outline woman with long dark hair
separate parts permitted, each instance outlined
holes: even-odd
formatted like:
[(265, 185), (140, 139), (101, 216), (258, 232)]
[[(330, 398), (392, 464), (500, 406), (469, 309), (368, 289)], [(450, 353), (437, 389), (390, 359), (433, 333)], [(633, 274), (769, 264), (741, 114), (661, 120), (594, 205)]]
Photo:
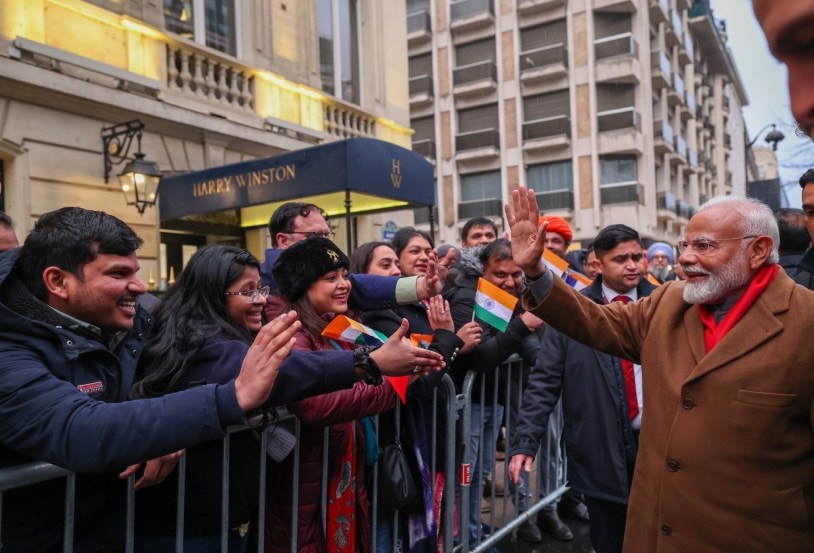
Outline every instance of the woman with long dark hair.
[[(296, 492), (297, 508), (297, 550), (302, 553), (342, 552), (363, 553), (370, 551), (369, 503), (366, 484), (367, 441), (361, 419), (392, 409), (396, 398), (392, 386), (387, 381), (377, 386), (360, 381), (351, 389), (308, 398), (289, 405), (289, 410), (301, 420), (299, 478)], [(352, 286), (348, 276), (349, 258), (332, 242), (326, 238), (314, 237), (299, 242), (282, 252), (273, 268), (273, 274), (288, 308), (297, 311), (304, 327), (295, 336), (295, 349), (310, 351), (354, 348), (352, 344), (323, 337), (322, 333), (328, 323), (338, 314), (348, 314), (348, 300)], [(283, 462), (269, 470), (266, 533), (265, 539), (266, 551), (280, 553), (291, 551), (292, 477), (295, 468), (293, 456), (289, 455)], [(327, 504), (323, 521), (321, 504), (322, 498), (323, 459), (327, 459)], [(327, 452), (324, 446), (327, 427)]]

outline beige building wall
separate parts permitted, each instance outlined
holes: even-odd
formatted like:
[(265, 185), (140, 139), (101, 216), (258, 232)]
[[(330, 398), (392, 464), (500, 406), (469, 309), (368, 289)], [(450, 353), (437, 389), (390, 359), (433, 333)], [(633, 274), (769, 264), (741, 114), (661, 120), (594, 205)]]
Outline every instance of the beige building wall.
[[(468, 0), (411, 0), (407, 2), (408, 42), (411, 59), (433, 49), (434, 112), (411, 96), (413, 120), (434, 116), (435, 136), (415, 136), (416, 143), (438, 145), (421, 151), (437, 165), (440, 209), (439, 242), (457, 242), (460, 228), (469, 216), (482, 213), (502, 225), (502, 212), (495, 207), (506, 201), (516, 184), (528, 184), (528, 168), (558, 162), (571, 162), (570, 191), (544, 210), (568, 218), (578, 240), (588, 240), (607, 224), (624, 223), (635, 226), (643, 237), (674, 242), (680, 238), (697, 205), (716, 194), (745, 192), (743, 107), (749, 103), (723, 33), (705, 5), (684, 0), (652, 0), (644, 3), (619, 0), (497, 0), (493, 3)], [(548, 24), (564, 20), (563, 58), (533, 49), (524, 52), (523, 37)], [(483, 197), (478, 207), (462, 202), (462, 183), (474, 174), (496, 171), (500, 174), (500, 196)], [(559, 91), (568, 93), (560, 115), (567, 115), (567, 122), (530, 121), (525, 111), (537, 96)], [(471, 135), (467, 110), (494, 104), (498, 104), (496, 124), (497, 139), (485, 132), (477, 141)], [(635, 159), (635, 178), (613, 190), (602, 167), (622, 155)], [(495, 52), (482, 51), (482, 60), (494, 59), (494, 70), (459, 66), (456, 57), (492, 37)], [(616, 106), (627, 93), (612, 98), (622, 87), (631, 87), (629, 104)]]
[[(122, 167), (114, 167), (110, 183), (104, 183), (101, 128), (139, 118), (145, 125), (141, 150), (168, 175), (214, 167), (354, 136), (371, 136), (409, 147), (411, 142), (404, 4), (359, 0), (360, 102), (346, 102), (321, 91), (316, 1), (236, 2), (237, 55), (229, 55), (165, 30), (163, 3), (149, 0), (4, 0), (0, 5), (0, 159), (3, 163), (5, 208), (15, 219), (22, 238), (42, 213), (70, 204), (108, 211), (130, 224), (146, 240), (140, 256), (144, 281), (168, 276), (161, 263), (160, 232), (189, 234), (189, 229), (161, 229), (156, 208), (148, 208), (143, 215), (126, 204), (115, 177)], [(269, 243), (265, 228), (241, 229), (235, 215), (221, 214), (206, 222), (212, 230), (196, 230), (210, 241), (225, 239), (245, 243), (260, 259)], [(377, 238), (378, 215), (361, 218), (359, 241)]]

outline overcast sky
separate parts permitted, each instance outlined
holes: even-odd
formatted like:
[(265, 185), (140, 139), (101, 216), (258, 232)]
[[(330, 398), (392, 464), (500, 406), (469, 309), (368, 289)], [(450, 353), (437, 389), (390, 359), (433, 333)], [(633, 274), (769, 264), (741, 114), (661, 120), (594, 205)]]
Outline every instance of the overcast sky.
[[(800, 194), (796, 182), (802, 172), (799, 167), (790, 167), (794, 158), (806, 157), (814, 164), (814, 146), (808, 138), (800, 138), (795, 135), (787, 87), (785, 67), (777, 62), (770, 54), (764, 37), (756, 20), (749, 0), (712, 0), (714, 18), (726, 20), (727, 26), (728, 42), (749, 98), (749, 105), (743, 109), (751, 141), (766, 124), (775, 123), (786, 137), (780, 144), (777, 152), (782, 182), (794, 185), (787, 187), (790, 205), (800, 207)], [(764, 138), (767, 131), (763, 131), (755, 144), (765, 145)]]

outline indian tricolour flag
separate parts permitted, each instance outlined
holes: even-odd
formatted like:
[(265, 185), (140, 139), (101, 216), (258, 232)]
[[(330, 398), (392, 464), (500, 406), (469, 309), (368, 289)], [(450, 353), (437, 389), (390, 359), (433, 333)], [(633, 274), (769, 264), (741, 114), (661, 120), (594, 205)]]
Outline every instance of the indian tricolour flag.
[(497, 286), (479, 277), (475, 300), (474, 315), (502, 332), (506, 330), (518, 300), (517, 297), (503, 290)]
[(376, 346), (382, 345), (387, 339), (385, 335), (377, 331), (343, 315), (337, 315), (325, 328), (321, 334), (325, 337), (359, 345)]
[(578, 291), (583, 289), (591, 285), (592, 280), (586, 276), (576, 272), (570, 270), (563, 276), (564, 281)]
[(545, 249), (542, 258), (542, 260), (547, 269), (552, 271), (556, 275), (561, 278), (568, 269), (569, 265), (567, 261), (548, 249)]

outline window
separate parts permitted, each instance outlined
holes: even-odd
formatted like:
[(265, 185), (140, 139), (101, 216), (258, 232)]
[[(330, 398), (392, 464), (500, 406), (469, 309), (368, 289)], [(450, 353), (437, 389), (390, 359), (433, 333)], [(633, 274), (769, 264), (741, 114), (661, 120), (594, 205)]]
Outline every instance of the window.
[(564, 191), (573, 191), (573, 183), (572, 160), (564, 161), (532, 166), (527, 169), (527, 179), (528, 187), (533, 189), (536, 193), (540, 193)]
[(601, 39), (628, 33), (632, 32), (632, 17), (630, 13), (622, 13), (594, 11), (594, 27), (595, 39)]
[(360, 103), (359, 76), (360, 63), (359, 58), (359, 30), (356, 0), (318, 0), (318, 25), (321, 81), (323, 91), (352, 103)]
[(499, 149), (500, 143), (498, 130), (499, 126), (499, 117), (497, 103), (458, 111), (458, 134), (456, 138), (456, 150), (461, 151), (489, 147)]
[(520, 33), (521, 51), (525, 52), (553, 45), (564, 44), (567, 40), (567, 32), (566, 19), (551, 22), (538, 26), (521, 29)]
[(635, 182), (637, 179), (637, 161), (635, 156), (609, 156), (600, 158), (600, 185), (610, 185), (614, 184)]
[(531, 166), (527, 168), (526, 179), (529, 187), (535, 191), (540, 211), (568, 209), (574, 209), (572, 160), (557, 162)]
[(164, 0), (164, 17), (166, 30), (188, 39), (233, 56), (238, 56), (236, 34), (237, 36), (235, 5), (234, 0)]
[(570, 102), (568, 90), (562, 90), (523, 98), (523, 115), (524, 119), (523, 132), (523, 139), (530, 140), (561, 135), (570, 136)]
[(606, 156), (599, 159), (600, 170), (600, 184), (601, 204), (608, 204), (634, 202), (643, 203), (644, 195), (642, 186), (637, 181), (637, 158), (633, 156)]
[(457, 46), (455, 51), (456, 63), (456, 67), (460, 67), (489, 61), (494, 62), (496, 57), (495, 41), (493, 37), (489, 39), (483, 40)]
[(502, 211), (502, 199), (500, 170), (466, 175), (462, 175), (460, 185), (461, 201), (458, 205), (458, 219), (467, 219), (478, 216), (500, 216)]

